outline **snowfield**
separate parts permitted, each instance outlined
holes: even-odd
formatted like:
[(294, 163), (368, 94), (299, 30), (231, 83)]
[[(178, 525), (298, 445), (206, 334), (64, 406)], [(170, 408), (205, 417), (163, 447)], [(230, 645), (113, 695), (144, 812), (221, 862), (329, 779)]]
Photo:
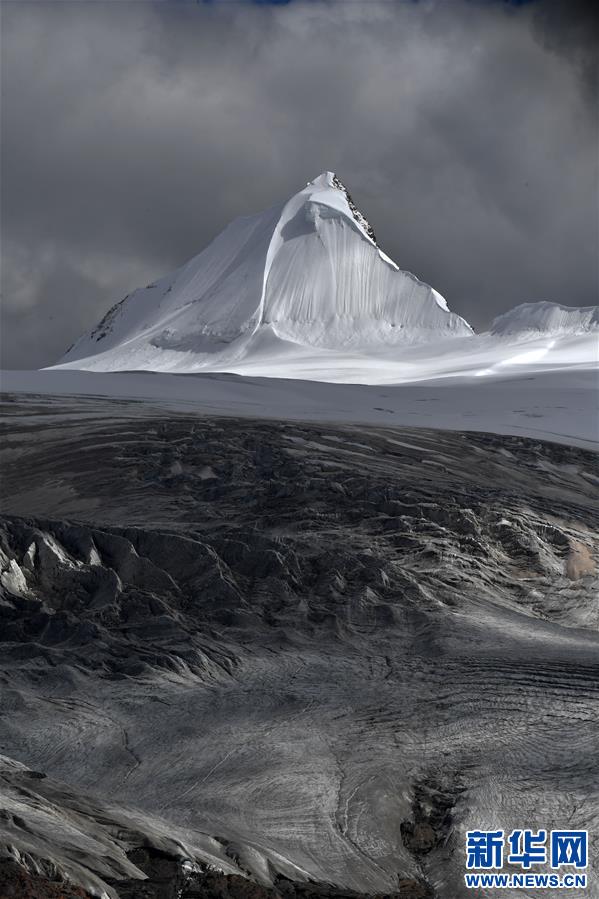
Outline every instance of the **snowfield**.
[(599, 446), (597, 395), (599, 384), (597, 372), (583, 367), (565, 370), (536, 371), (530, 365), (505, 366), (500, 375), (491, 371), (483, 376), (464, 375), (396, 385), (382, 384), (325, 383), (309, 380), (240, 376), (224, 373), (178, 375), (146, 372), (106, 373), (55, 370), (38, 372), (14, 371), (3, 373), (2, 388), (5, 394), (47, 397), (101, 397), (140, 401), (150, 408), (162, 409), (165, 414), (185, 411), (203, 415), (279, 420), (373, 424), (388, 427), (404, 426), (518, 435), (594, 449)]

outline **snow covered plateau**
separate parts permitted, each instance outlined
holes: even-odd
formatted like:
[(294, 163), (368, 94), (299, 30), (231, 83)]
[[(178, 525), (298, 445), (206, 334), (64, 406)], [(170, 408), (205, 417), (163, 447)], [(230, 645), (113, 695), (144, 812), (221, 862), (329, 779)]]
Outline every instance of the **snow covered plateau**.
[[(486, 334), (475, 334), (435, 290), (399, 268), (379, 248), (373, 230), (335, 174), (327, 171), (281, 206), (234, 222), (189, 264), (121, 301), (51, 369), (4, 372), (0, 560), (0, 896), (50, 899), (357, 899), (368, 895), (398, 899), (486, 899), (495, 893), (464, 887), (466, 831), (526, 828), (589, 830), (588, 899), (599, 899), (599, 701), (597, 307), (575, 308), (547, 302), (522, 305), (496, 319)], [(526, 899), (549, 891), (500, 890), (505, 899)]]

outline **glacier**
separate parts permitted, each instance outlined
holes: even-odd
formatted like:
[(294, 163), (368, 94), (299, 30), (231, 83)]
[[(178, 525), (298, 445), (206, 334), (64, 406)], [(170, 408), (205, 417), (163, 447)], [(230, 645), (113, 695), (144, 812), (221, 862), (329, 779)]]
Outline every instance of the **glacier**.
[[(599, 849), (599, 790), (597, 784), (598, 643), (597, 454), (564, 443), (430, 428), (389, 426), (395, 417), (380, 411), (385, 426), (285, 420), (227, 416), (92, 396), (48, 397), (6, 396), (2, 453), (4, 514), (0, 520), (0, 747), (0, 896), (3, 855), (17, 862), (8, 876), (64, 873), (96, 898), (361, 899), (353, 891), (398, 899), (464, 899), (465, 835), (468, 830), (523, 827), (589, 829), (591, 860)], [(182, 869), (191, 865), (245, 878), (246, 892), (211, 892), (185, 885)], [(170, 858), (172, 890), (152, 890), (142, 848)], [(426, 389), (412, 409), (443, 406), (443, 389), (434, 398)], [(144, 376), (159, 381), (209, 384), (213, 377)], [(371, 404), (383, 408), (389, 401), (370, 388)], [(127, 376), (86, 373), (89, 379), (109, 381)], [(591, 877), (588, 899), (599, 898), (597, 879)], [(524, 385), (511, 385), (516, 406)], [(552, 390), (555, 407), (569, 399)], [(308, 382), (314, 399), (324, 385)], [(351, 393), (341, 403), (351, 412)]]

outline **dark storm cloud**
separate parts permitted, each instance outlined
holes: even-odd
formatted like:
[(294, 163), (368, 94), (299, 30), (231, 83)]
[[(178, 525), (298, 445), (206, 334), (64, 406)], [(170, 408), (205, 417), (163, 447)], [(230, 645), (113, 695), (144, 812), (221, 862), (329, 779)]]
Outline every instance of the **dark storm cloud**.
[(578, 67), (592, 97), (596, 98), (598, 86), (599, 28), (599, 16), (596, 0), (542, 0), (537, 0), (534, 10), (533, 23), (539, 38), (548, 48), (562, 54)]
[(3, 222), (4, 366), (36, 366), (52, 362), (119, 297), (175, 267), (202, 249), (230, 219), (280, 202), (325, 169), (336, 169), (373, 225), (382, 247), (404, 267), (436, 286), (476, 327), (484, 327), (492, 316), (518, 302), (547, 298), (575, 305), (594, 303), (596, 295), (596, 121), (588, 90), (587, 43), (578, 26), (559, 42), (551, 0), (518, 5), (499, 2), (292, 2), (287, 4), (213, 3), (3, 3)]

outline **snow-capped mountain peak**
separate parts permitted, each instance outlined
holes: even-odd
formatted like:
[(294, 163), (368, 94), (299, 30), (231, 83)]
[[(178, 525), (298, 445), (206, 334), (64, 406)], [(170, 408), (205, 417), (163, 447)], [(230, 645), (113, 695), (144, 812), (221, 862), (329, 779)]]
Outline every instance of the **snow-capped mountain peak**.
[(342, 181), (333, 171), (325, 171), (282, 205), (231, 222), (201, 253), (172, 274), (127, 296), (104, 316), (100, 324), (69, 349), (61, 364), (98, 370), (144, 369), (169, 371), (228, 370), (241, 359), (253, 359), (258, 354), (286, 348), (309, 347), (324, 351), (378, 352), (473, 333), (463, 318), (451, 312), (441, 294), (409, 273), (401, 270), (378, 246), (372, 226), (358, 208)]

